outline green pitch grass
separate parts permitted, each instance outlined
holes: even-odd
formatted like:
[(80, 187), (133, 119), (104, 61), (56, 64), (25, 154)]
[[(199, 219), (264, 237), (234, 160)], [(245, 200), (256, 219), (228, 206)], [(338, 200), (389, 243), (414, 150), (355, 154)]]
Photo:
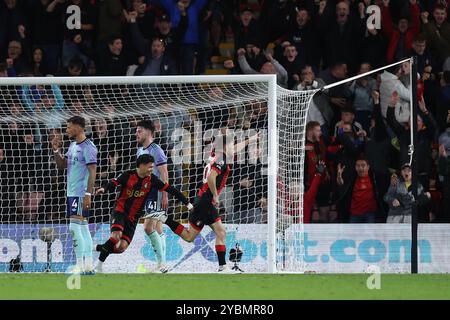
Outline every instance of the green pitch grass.
[(0, 274), (0, 299), (169, 299), (173, 300), (184, 299), (301, 299), (450, 299), (450, 275), (381, 275), (381, 290), (369, 290), (366, 286), (368, 275), (363, 274), (349, 275), (320, 275), (316, 274), (304, 275), (227, 275), (205, 274), (190, 275), (170, 274), (147, 274), (143, 275), (103, 274), (81, 277), (81, 290), (68, 290), (66, 284), (68, 277), (63, 274)]

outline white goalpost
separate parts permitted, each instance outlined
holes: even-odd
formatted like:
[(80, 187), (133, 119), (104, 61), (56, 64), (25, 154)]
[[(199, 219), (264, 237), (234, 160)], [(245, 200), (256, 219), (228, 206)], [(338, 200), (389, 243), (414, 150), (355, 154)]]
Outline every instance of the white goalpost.
[[(0, 272), (9, 270), (11, 260), (19, 257), (25, 272), (64, 272), (75, 262), (65, 205), (66, 173), (57, 169), (53, 158), (52, 143), (59, 144), (66, 153), (69, 142), (65, 132), (66, 120), (78, 114), (87, 120), (86, 134), (99, 149), (97, 169), (96, 187), (127, 170), (133, 169), (137, 147), (135, 127), (139, 120), (148, 119), (154, 122), (157, 133), (155, 142), (160, 144), (168, 157), (169, 183), (181, 190), (192, 202), (200, 185), (203, 169), (208, 160), (212, 145), (224, 140), (235, 145), (249, 138), (249, 146), (226, 156), (232, 172), (221, 194), (219, 211), (227, 230), (227, 264), (229, 250), (237, 246), (244, 252), (238, 266), (247, 272), (303, 272), (303, 170), (306, 116), (308, 105), (315, 91), (293, 92), (276, 87), (276, 75), (239, 75), (229, 76), (104, 77), (68, 78), (64, 77), (30, 78), (0, 78), (0, 164), (2, 168), (0, 210)], [(165, 227), (167, 247), (166, 258), (171, 272), (216, 272), (216, 260), (213, 233), (206, 226), (194, 243), (185, 243)], [(143, 225), (139, 224), (131, 245), (124, 254), (110, 256), (104, 266), (104, 272), (136, 272), (137, 264), (155, 265), (155, 254), (145, 239)], [(94, 243), (103, 243), (109, 236), (109, 222), (114, 203), (115, 194), (94, 197), (89, 222)], [(285, 201), (289, 186), (294, 184), (301, 186), (296, 200), (300, 209), (294, 217), (287, 214)], [(188, 223), (188, 211), (169, 196), (169, 213), (182, 223)]]

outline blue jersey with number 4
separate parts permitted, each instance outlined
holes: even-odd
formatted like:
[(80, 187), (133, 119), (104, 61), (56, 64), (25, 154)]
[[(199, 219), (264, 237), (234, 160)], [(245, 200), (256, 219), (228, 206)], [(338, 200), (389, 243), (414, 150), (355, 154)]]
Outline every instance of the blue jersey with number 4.
[(89, 175), (88, 166), (92, 164), (97, 164), (97, 154), (98, 152), (96, 147), (89, 139), (85, 139), (82, 143), (72, 142), (65, 156), (67, 159), (67, 197), (84, 197), (87, 190), (88, 181)]

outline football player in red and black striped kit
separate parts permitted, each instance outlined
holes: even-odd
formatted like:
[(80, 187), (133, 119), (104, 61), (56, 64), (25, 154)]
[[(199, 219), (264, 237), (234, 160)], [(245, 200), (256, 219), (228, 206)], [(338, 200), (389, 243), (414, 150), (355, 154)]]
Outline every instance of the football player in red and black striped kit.
[[(183, 225), (173, 220), (173, 216), (162, 216), (158, 218), (169, 226), (172, 231), (184, 240), (188, 242), (193, 242), (204, 226), (209, 225), (216, 235), (216, 243), (215, 247), (218, 259), (220, 273), (240, 273), (240, 271), (231, 269), (226, 265), (226, 230), (221, 221), (218, 211), (220, 193), (225, 186), (231, 169), (227, 163), (226, 150), (226, 145), (224, 142), (223, 147), (223, 151), (217, 151), (213, 148), (209, 162), (204, 168), (203, 177), (203, 182), (197, 194), (194, 204), (194, 208), (189, 217), (189, 222), (190, 226), (187, 230)], [(234, 145), (235, 152), (239, 152), (243, 148), (249, 144), (250, 139), (238, 144)]]
[(147, 154), (140, 155), (136, 162), (137, 169), (133, 171), (128, 171), (121, 174), (117, 179), (113, 179), (105, 186), (97, 190), (95, 194), (114, 191), (116, 187), (121, 187), (121, 191), (116, 201), (116, 205), (112, 216), (111, 229), (111, 237), (102, 245), (97, 245), (96, 250), (100, 252), (99, 261), (96, 271), (101, 272), (103, 263), (110, 253), (122, 253), (127, 249), (133, 238), (138, 221), (142, 214), (144, 206), (151, 206), (157, 201), (158, 192), (166, 192), (174, 196), (184, 204), (191, 210), (193, 207), (182, 193), (168, 184), (163, 182), (152, 173), (154, 160), (153, 157)]

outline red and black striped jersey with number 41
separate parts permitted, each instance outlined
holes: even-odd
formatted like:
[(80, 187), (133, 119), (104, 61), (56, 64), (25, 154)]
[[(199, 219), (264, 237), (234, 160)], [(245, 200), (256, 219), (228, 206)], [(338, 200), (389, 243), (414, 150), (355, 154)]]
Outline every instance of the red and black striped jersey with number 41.
[(122, 173), (119, 177), (111, 180), (105, 187), (105, 192), (112, 192), (116, 187), (121, 186), (121, 191), (116, 201), (115, 211), (126, 215), (130, 221), (134, 221), (135, 218), (139, 218), (143, 211), (145, 203), (148, 198), (152, 198), (156, 200), (158, 191), (160, 192), (165, 191), (174, 196), (185, 204), (189, 203), (188, 199), (180, 192), (168, 184), (163, 182), (159, 178), (152, 174), (143, 178), (139, 177), (136, 170)]

